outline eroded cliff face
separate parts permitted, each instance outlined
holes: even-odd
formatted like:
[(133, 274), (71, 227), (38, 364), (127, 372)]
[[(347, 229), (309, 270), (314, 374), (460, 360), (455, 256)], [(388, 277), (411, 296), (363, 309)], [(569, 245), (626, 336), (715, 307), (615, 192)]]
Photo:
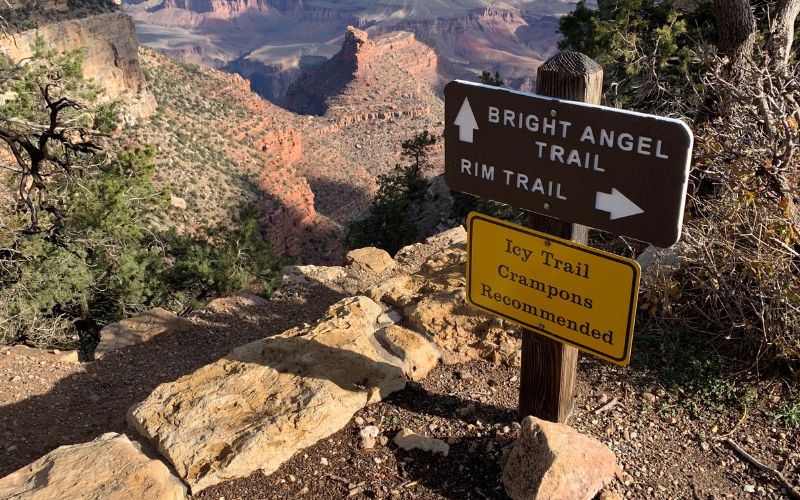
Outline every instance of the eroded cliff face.
[[(319, 115), (299, 115), (276, 106), (252, 92), (248, 81), (237, 75), (209, 69), (187, 67), (151, 51), (143, 51), (142, 60), (159, 104), (159, 112), (138, 134), (137, 140), (158, 145), (158, 176), (181, 200), (170, 220), (190, 232), (208, 224), (225, 223), (228, 212), (242, 201), (256, 203), (262, 215), (261, 225), (276, 251), (310, 263), (338, 262), (343, 258), (342, 225), (372, 202), (378, 175), (390, 171), (399, 160), (400, 143), (425, 129), (440, 134), (443, 105), (430, 86), (420, 81), (420, 75), (435, 76), (436, 55), (409, 33), (392, 34), (373, 40), (356, 28), (349, 30), (338, 54), (323, 64), (325, 72), (314, 67), (297, 82), (318, 93), (314, 97), (327, 103), (325, 112)], [(432, 155), (437, 172), (442, 170), (440, 149)]]
[[(559, 18), (574, 8), (573, 0), (506, 0), (502, 2), (475, 0), (468, 2), (457, 0), (400, 0), (329, 2), (321, 0), (162, 0), (162, 9), (128, 8), (142, 30), (149, 34), (147, 45), (170, 54), (188, 53), (191, 61), (240, 73), (255, 83), (254, 88), (267, 98), (283, 106), (286, 86), (294, 81), (304, 54), (333, 46), (342, 30), (349, 25), (366, 31), (373, 37), (399, 31), (412, 32), (422, 41), (433, 48), (439, 58), (438, 69), (445, 79), (474, 78), (484, 70), (499, 71), (506, 83), (518, 88), (530, 88), (537, 67), (557, 50)], [(208, 44), (226, 53), (222, 57), (210, 55), (213, 51)], [(287, 59), (294, 60), (294, 66), (284, 63)], [(198, 51), (187, 50), (187, 46), (198, 47)], [(199, 52), (210, 56), (198, 57)]]
[(242, 12), (254, 9), (265, 9), (269, 6), (267, 0), (164, 0), (162, 5), (164, 9), (182, 9), (191, 11), (197, 13), (214, 13), (224, 15), (228, 15)]
[(138, 52), (139, 45), (132, 19), (120, 12), (115, 12), (61, 22), (16, 34), (13, 40), (7, 39), (0, 40), (0, 51), (16, 61), (32, 56), (37, 37), (42, 37), (47, 45), (63, 51), (83, 49), (85, 55), (83, 65), (84, 77), (93, 80), (103, 88), (108, 99), (121, 100), (126, 110), (125, 117), (129, 122), (148, 117), (152, 112), (155, 104), (152, 96), (149, 92), (139, 63)]
[(380, 34), (401, 30), (414, 32), (420, 40), (432, 47), (439, 56), (451, 62), (447, 77), (470, 77), (472, 72), (486, 70), (499, 71), (509, 85), (519, 88), (529, 86), (538, 66), (556, 51), (559, 38), (557, 31), (557, 17), (545, 15), (531, 15), (520, 8), (499, 7), (477, 8), (460, 16), (416, 19), (401, 21), (393, 25), (379, 24), (369, 30), (373, 33)]

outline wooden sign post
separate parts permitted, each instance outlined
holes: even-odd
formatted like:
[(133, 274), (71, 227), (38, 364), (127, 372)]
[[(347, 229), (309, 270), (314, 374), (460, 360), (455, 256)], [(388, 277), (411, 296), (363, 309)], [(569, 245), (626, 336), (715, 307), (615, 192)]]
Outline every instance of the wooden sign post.
[[(530, 330), (523, 330), (519, 403), (520, 420), (529, 414), (549, 421), (565, 423), (573, 412), (577, 367), (578, 350), (574, 347), (555, 341)], [(600, 104), (602, 93), (603, 69), (588, 56), (574, 52), (560, 52), (541, 65), (537, 72), (537, 94), (592, 104)], [(583, 244), (588, 243), (588, 227), (568, 223), (543, 215), (530, 213), (529, 225), (534, 229)]]
[[(578, 349), (624, 366), (629, 360), (639, 276), (638, 265), (629, 259), (605, 256), (587, 246), (588, 226), (645, 241), (666, 248), (677, 242), (681, 234), (693, 139), (690, 129), (678, 120), (600, 106), (603, 72), (600, 66), (584, 54), (562, 51), (538, 68), (536, 94), (457, 80), (445, 87), (445, 181), (452, 190), (498, 201), (530, 211), (529, 228), (507, 225), (487, 217), (471, 216), (468, 255), (468, 303), (525, 327), (523, 338), (519, 414), (564, 423), (572, 413)], [(603, 263), (621, 260), (625, 271), (608, 270)], [(613, 287), (614, 294), (603, 293), (603, 287)], [(596, 343), (602, 337), (606, 345)]]

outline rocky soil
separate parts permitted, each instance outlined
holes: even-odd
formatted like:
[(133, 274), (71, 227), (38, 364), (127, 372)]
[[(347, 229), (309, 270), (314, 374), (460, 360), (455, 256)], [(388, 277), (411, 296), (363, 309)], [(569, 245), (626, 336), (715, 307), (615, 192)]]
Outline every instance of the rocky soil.
[[(137, 435), (124, 421), (128, 407), (164, 392), (176, 381), (185, 385), (218, 364), (231, 364), (230, 349), (257, 339), (274, 336), (297, 324), (313, 323), (331, 303), (360, 289), (392, 306), (406, 326), (433, 332), (444, 361), (422, 380), (356, 412), (341, 430), (296, 453), (268, 476), (260, 472), (207, 487), (196, 498), (472, 498), (507, 498), (500, 480), (503, 462), (519, 433), (517, 407), (519, 361), (502, 346), (515, 344), (518, 333), (498, 324), (508, 335), (497, 339), (480, 327), (467, 329), (484, 334), (460, 341), (474, 350), (458, 350), (459, 331), (414, 314), (429, 296), (456, 296), (463, 283), (456, 270), (462, 265), (463, 249), (454, 230), (424, 245), (416, 245), (400, 252), (394, 261), (358, 254), (348, 268), (303, 267), (287, 269), (284, 287), (268, 302), (222, 299), (190, 317), (193, 330), (161, 334), (142, 344), (107, 353), (100, 361), (79, 365), (59, 354), (35, 353), (19, 348), (0, 355), (0, 444), (0, 477), (62, 445), (88, 442), (110, 431)], [(713, 353), (669, 348), (668, 328), (657, 329), (641, 317), (631, 367), (620, 368), (586, 356), (580, 357), (575, 412), (570, 423), (578, 430), (603, 442), (616, 454), (618, 467), (602, 498), (786, 498), (787, 491), (774, 474), (757, 469), (731, 446), (731, 440), (756, 459), (778, 470), (793, 485), (800, 483), (800, 434), (777, 416), (784, 404), (797, 400), (796, 388), (774, 377), (757, 380), (721, 377), (711, 364)], [(402, 429), (441, 440), (447, 447), (447, 454), (399, 448), (393, 440)], [(458, 325), (479, 320), (480, 315), (460, 308), (439, 315)], [(215, 401), (209, 396), (201, 400), (223, 409), (232, 402), (227, 395)], [(163, 404), (152, 407), (181, 420), (182, 411)], [(179, 442), (168, 432), (159, 446), (172, 446)], [(231, 375), (253, 369), (228, 366)], [(183, 412), (200, 408), (192, 403)]]

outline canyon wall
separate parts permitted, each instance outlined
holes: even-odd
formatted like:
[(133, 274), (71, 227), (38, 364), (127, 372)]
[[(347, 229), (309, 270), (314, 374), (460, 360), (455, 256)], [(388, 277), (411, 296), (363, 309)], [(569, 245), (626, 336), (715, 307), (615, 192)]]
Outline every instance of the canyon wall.
[(83, 49), (85, 55), (83, 65), (84, 76), (100, 85), (108, 98), (120, 100), (127, 104), (126, 117), (131, 121), (149, 116), (152, 112), (155, 104), (152, 97), (148, 91), (138, 58), (138, 42), (133, 21), (121, 11), (61, 22), (16, 34), (13, 40), (9, 39), (0, 40), (0, 50), (13, 60), (18, 61), (32, 56), (37, 37), (42, 37), (47, 45), (65, 51)]

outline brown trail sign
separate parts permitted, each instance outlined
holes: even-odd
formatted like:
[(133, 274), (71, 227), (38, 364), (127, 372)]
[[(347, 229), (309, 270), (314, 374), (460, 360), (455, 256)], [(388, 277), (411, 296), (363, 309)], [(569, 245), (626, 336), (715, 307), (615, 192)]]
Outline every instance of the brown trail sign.
[[(502, 202), (531, 211), (530, 226), (544, 233), (562, 238), (560, 248), (591, 254), (592, 248), (568, 243), (586, 244), (589, 226), (668, 247), (678, 241), (681, 230), (693, 139), (690, 129), (680, 121), (599, 106), (602, 90), (602, 68), (584, 54), (562, 51), (537, 69), (537, 95), (462, 81), (451, 82), (445, 89), (445, 180), (451, 189)], [(522, 279), (512, 277), (511, 264), (491, 258), (471, 269), (479, 291), (470, 298), (476, 305), (538, 330), (549, 337), (523, 330), (519, 409), (520, 418), (529, 415), (564, 423), (572, 413), (577, 369), (577, 349), (561, 342), (567, 342), (624, 365), (629, 358), (639, 274), (638, 266), (630, 261), (602, 279), (612, 287), (627, 282), (627, 295), (603, 308), (611, 313), (598, 321), (620, 324), (604, 331), (590, 326), (598, 320), (578, 321), (581, 310), (555, 314), (550, 303), (542, 309), (541, 298), (518, 287)], [(518, 256), (533, 255), (537, 237), (553, 246), (556, 241), (532, 232), (527, 248), (509, 243), (513, 238), (506, 236), (506, 253)], [(536, 288), (549, 269), (528, 269), (523, 285)], [(470, 217), (470, 250), (481, 239), (472, 226), (480, 217)], [(565, 296), (572, 303), (582, 285), (573, 283)], [(550, 254), (556, 259), (554, 251), (539, 249), (548, 268)], [(551, 276), (553, 290), (569, 281)], [(528, 323), (534, 310), (546, 321)], [(623, 342), (614, 341), (617, 332), (627, 332)], [(581, 278), (589, 280), (583, 261)], [(502, 237), (501, 231), (488, 239)], [(608, 262), (617, 260), (606, 254)]]
[(693, 138), (690, 129), (681, 121), (595, 105), (558, 99), (469, 82), (453, 81), (445, 88), (445, 181), (451, 189), (502, 202), (561, 220), (580, 224), (649, 242), (667, 248), (677, 242), (681, 229)]

